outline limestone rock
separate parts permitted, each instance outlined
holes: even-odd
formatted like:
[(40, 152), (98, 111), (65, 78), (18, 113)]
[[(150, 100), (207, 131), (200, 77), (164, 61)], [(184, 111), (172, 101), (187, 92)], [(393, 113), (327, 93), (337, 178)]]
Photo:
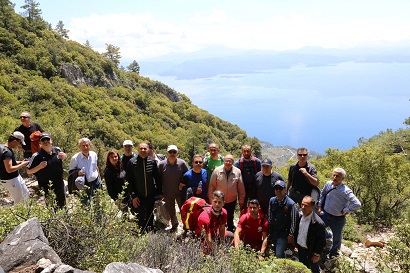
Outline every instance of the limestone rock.
[(340, 250), (343, 255), (349, 257), (351, 256), (353, 251), (351, 249), (344, 245), (342, 245)]
[(17, 226), (6, 238), (0, 245), (0, 265), (6, 273), (21, 265), (29, 266), (30, 265), (35, 265), (40, 258), (45, 258), (56, 264), (61, 264), (61, 260), (52, 248), (49, 246), (48, 241), (43, 232), (39, 220), (36, 218), (32, 218)]
[(127, 264), (118, 262), (114, 262), (109, 264), (108, 264), (103, 272), (104, 273), (119, 273), (117, 272), (126, 273), (137, 273), (135, 272), (142, 273), (160, 273), (164, 272), (158, 269), (153, 269), (142, 266), (135, 263), (131, 263)]
[(41, 258), (41, 259), (37, 261), (37, 267), (35, 273), (39, 273), (43, 271), (46, 268), (52, 264), (53, 263), (49, 260), (44, 258)]

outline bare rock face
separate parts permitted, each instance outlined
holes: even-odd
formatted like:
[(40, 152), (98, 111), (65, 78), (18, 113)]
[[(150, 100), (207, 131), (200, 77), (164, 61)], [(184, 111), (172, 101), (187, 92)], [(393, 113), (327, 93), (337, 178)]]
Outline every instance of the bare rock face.
[(61, 64), (61, 76), (67, 80), (69, 84), (76, 86), (79, 85), (83, 84), (87, 84), (87, 83), (81, 70), (77, 65), (70, 64), (68, 63), (63, 63), (65, 64)]
[(116, 273), (120, 272), (125, 273), (132, 273), (136, 272), (141, 273), (162, 273), (164, 272), (158, 269), (153, 269), (142, 266), (135, 263), (131, 263), (127, 264), (118, 262), (114, 262), (107, 265), (103, 273)]
[(32, 218), (27, 221), (17, 226), (0, 245), (0, 265), (6, 273), (22, 265), (35, 265), (41, 258), (45, 258), (56, 264), (61, 264), (61, 260), (55, 252), (49, 245), (47, 238), (45, 237), (39, 221), (37, 218)]
[(104, 74), (97, 77), (89, 78), (91, 77), (85, 77), (79, 66), (72, 64), (68, 63), (64, 63), (60, 65), (61, 76), (66, 79), (68, 83), (74, 86), (82, 85), (95, 86), (99, 86), (107, 88), (111, 88), (120, 83), (120, 81), (118, 77), (114, 71), (109, 71)]

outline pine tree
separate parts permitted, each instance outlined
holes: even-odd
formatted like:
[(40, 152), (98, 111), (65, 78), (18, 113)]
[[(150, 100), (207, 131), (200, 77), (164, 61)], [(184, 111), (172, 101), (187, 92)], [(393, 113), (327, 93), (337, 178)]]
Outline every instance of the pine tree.
[(120, 48), (111, 44), (106, 44), (106, 52), (102, 53), (103, 56), (106, 57), (114, 62), (117, 67), (119, 66), (120, 60), (122, 56), (120, 54)]
[(131, 72), (134, 72), (138, 74), (139, 74), (140, 70), (140, 67), (137, 61), (135, 59), (128, 67), (127, 65), (127, 69)]
[(56, 26), (55, 28), (55, 32), (56, 32), (62, 37), (66, 39), (69, 39), (68, 32), (70, 31), (64, 28), (64, 24), (63, 21), (60, 20)]
[(42, 12), (40, 8), (39, 9), (40, 4), (34, 0), (25, 0), (25, 5), (24, 5), (20, 7), (26, 11), (24, 13), (23, 11), (23, 16), (27, 18), (30, 22), (40, 19), (42, 20), (41, 16)]

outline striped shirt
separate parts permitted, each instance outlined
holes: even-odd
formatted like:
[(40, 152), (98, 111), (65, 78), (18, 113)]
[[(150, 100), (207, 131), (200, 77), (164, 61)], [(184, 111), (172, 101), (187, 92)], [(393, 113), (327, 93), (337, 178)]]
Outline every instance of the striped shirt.
[(322, 209), (326, 212), (334, 216), (341, 216), (345, 213), (352, 213), (358, 210), (361, 206), (361, 202), (357, 198), (349, 187), (342, 183), (335, 187), (332, 185), (333, 181), (328, 181), (323, 188), (319, 200), (319, 207), (321, 205), (325, 196), (326, 196), (325, 207)]

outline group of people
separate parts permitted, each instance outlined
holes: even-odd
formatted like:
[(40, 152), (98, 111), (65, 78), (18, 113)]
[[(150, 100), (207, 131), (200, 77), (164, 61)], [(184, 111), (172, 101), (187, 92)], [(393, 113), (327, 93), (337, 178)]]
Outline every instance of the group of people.
[[(332, 175), (332, 180), (328, 181), (320, 191), (316, 167), (308, 161), (308, 150), (302, 147), (297, 150), (297, 161), (290, 166), (287, 184), (280, 174), (272, 170), (272, 161), (268, 158), (261, 160), (252, 155), (252, 151), (250, 145), (243, 145), (241, 159), (234, 162), (233, 156), (228, 154), (222, 160), (222, 165), (214, 168), (209, 180), (208, 197), (212, 204), (216, 201), (213, 193), (222, 192), (225, 196), (224, 204), (221, 214), (227, 217), (227, 230), (234, 230), (234, 246), (239, 247), (243, 243), (257, 250), (263, 258), (268, 248), (272, 246), (277, 258), (285, 258), (286, 249), (297, 247), (299, 261), (303, 263), (314, 272), (320, 272), (320, 258), (330, 259), (338, 257), (342, 241), (342, 231), (345, 224), (347, 215), (356, 211), (362, 206), (360, 202), (349, 187), (342, 182), (346, 176), (345, 170), (341, 168), (334, 168)], [(236, 229), (233, 225), (233, 211), (238, 199), (241, 214)], [(327, 257), (322, 257), (326, 243), (326, 239), (334, 237)], [(225, 237), (217, 226), (212, 237), (220, 239)], [(213, 161), (221, 158), (214, 154)], [(219, 150), (218, 146), (214, 144), (214, 149)], [(210, 219), (217, 217), (212, 213)], [(215, 218), (210, 223), (215, 223)], [(329, 227), (331, 231), (325, 228)]]
[[(347, 173), (341, 168), (334, 169), (331, 180), (320, 191), (316, 167), (308, 161), (308, 150), (302, 147), (297, 150), (297, 161), (290, 166), (286, 184), (281, 174), (272, 170), (272, 161), (267, 158), (261, 160), (254, 156), (250, 145), (243, 145), (240, 158), (236, 161), (232, 154), (221, 156), (218, 143), (209, 143), (206, 155), (197, 154), (193, 156), (191, 170), (185, 161), (179, 157), (178, 146), (169, 144), (165, 155), (155, 154), (155, 146), (151, 143), (139, 143), (135, 153), (132, 140), (123, 141), (123, 155), (114, 149), (107, 151), (105, 169), (101, 174), (97, 164), (97, 154), (91, 150), (92, 144), (88, 138), (81, 138), (78, 143), (80, 151), (72, 156), (69, 165), (69, 178), (80, 190), (84, 187), (88, 198), (98, 189), (102, 188), (102, 179), (104, 179), (108, 193), (120, 208), (125, 210), (129, 209), (135, 214), (142, 229), (148, 231), (154, 229), (154, 204), (156, 200), (165, 200), (166, 216), (171, 224), (170, 231), (175, 232), (179, 225), (175, 204), (180, 208), (189, 197), (194, 196), (202, 198), (211, 204), (211, 210), (200, 213), (196, 234), (206, 234), (206, 242), (209, 247), (216, 238), (224, 240), (228, 231), (232, 233), (235, 247), (239, 247), (243, 243), (257, 250), (263, 257), (271, 244), (277, 257), (285, 258), (285, 250), (290, 246), (297, 246), (299, 259), (314, 272), (319, 272), (319, 260), (325, 246), (326, 237), (333, 236), (333, 243), (329, 253), (330, 258), (338, 256), (341, 245), (343, 228), (346, 221), (346, 215), (358, 210), (361, 204), (349, 187), (342, 183)], [(53, 146), (51, 135), (43, 130), (40, 125), (32, 122), (30, 113), (24, 112), (19, 116), (22, 123), (9, 137), (7, 144), (1, 146), (0, 180), (10, 193), (16, 203), (28, 197), (28, 191), (17, 170), (27, 166), (27, 173), (36, 175), (40, 186), (47, 194), (50, 189), (54, 190), (58, 207), (63, 207), (65, 203), (65, 196), (62, 161), (68, 156), (57, 147)], [(40, 149), (33, 153), (30, 143), (30, 135), (39, 130)], [(23, 149), (25, 160), (17, 161), (13, 149)], [(242, 212), (236, 227), (234, 223), (234, 214), (237, 204)], [(331, 233), (324, 228), (330, 227)]]
[[(20, 114), (21, 125), (14, 130), (9, 136), (6, 144), (0, 146), (1, 163), (0, 164), (0, 179), (3, 185), (9, 192), (15, 203), (17, 203), (29, 197), (29, 192), (19, 172), (20, 168), (27, 167), (27, 174), (36, 174), (39, 185), (47, 195), (50, 188), (56, 192), (58, 206), (63, 207), (65, 203), (65, 194), (64, 189), (62, 160), (66, 159), (66, 154), (57, 147), (53, 147), (50, 134), (44, 131), (40, 125), (31, 121), (31, 117), (30, 113), (25, 111)], [(22, 150), (24, 158), (23, 160), (17, 160), (14, 150)], [(39, 149), (34, 152), (32, 146), (35, 141), (40, 142)], [(37, 133), (36, 139), (32, 137)]]

